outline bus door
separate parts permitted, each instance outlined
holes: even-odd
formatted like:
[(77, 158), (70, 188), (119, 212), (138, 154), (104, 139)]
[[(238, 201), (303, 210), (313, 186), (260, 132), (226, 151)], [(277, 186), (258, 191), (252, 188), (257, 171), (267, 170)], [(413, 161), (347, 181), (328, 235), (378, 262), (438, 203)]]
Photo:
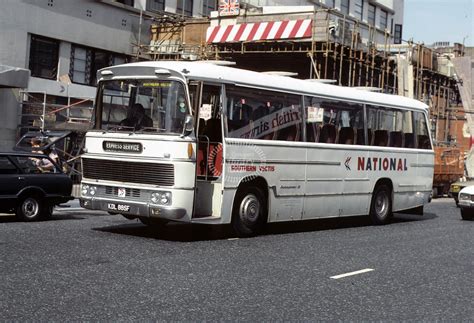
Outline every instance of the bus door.
[(195, 217), (216, 216), (220, 216), (221, 192), (222, 184), (221, 179), (223, 163), (223, 151), (221, 109), (221, 90), (222, 86), (213, 84), (201, 83), (200, 90), (200, 98), (197, 111), (197, 149), (196, 168), (197, 184), (195, 210)]

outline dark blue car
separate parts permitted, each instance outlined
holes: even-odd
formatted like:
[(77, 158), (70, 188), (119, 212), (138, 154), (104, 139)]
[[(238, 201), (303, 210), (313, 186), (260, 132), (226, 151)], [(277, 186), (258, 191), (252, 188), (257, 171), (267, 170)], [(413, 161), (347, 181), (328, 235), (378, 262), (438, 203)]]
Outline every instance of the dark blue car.
[(52, 215), (52, 211), (54, 206), (71, 200), (72, 181), (48, 156), (38, 153), (9, 152), (7, 153), (0, 153), (0, 213), (15, 213), (20, 220), (25, 221), (35, 221), (48, 218)]

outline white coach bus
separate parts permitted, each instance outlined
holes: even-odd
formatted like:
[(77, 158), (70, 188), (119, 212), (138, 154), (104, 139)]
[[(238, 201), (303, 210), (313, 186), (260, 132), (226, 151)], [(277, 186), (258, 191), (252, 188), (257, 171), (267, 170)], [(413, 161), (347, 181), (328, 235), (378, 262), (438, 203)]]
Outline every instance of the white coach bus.
[(428, 107), (421, 102), (403, 97), (254, 72), (202, 62), (143, 62), (110, 67), (99, 71), (94, 126), (86, 135), (86, 153), (82, 156), (83, 174), (80, 203), (85, 208), (121, 214), (130, 219), (137, 218), (148, 224), (172, 221), (213, 224), (231, 224), (239, 236), (257, 235), (265, 223), (345, 216), (368, 215), (376, 225), (387, 223), (394, 212), (407, 210), (423, 214), (423, 205), (430, 201), (434, 161), (434, 156), (428, 123)]

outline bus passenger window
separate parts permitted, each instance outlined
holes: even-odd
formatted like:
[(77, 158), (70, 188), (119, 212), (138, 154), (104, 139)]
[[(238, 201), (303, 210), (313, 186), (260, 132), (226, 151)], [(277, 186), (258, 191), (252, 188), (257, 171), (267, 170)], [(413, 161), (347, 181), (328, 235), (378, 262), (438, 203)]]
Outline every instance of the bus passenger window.
[(412, 133), (405, 133), (404, 136), (404, 147), (407, 148), (413, 148), (415, 147), (414, 142), (414, 134)]
[(403, 147), (403, 133), (400, 131), (394, 131), (390, 132), (389, 142), (389, 146), (392, 147)]
[(340, 144), (353, 145), (354, 143), (354, 129), (351, 127), (343, 127), (339, 130), (339, 134), (338, 143)]
[(319, 138), (319, 142), (324, 143), (335, 143), (336, 141), (336, 129), (335, 125), (329, 124), (325, 124), (321, 129)]
[(414, 112), (415, 126), (416, 133), (417, 137), (417, 148), (422, 149), (431, 149), (431, 145), (427, 123), (425, 117), (425, 115), (421, 112)]
[(307, 123), (306, 125), (307, 141), (310, 142), (318, 142), (320, 126), (318, 124), (312, 123)]
[(356, 144), (359, 145), (365, 145), (365, 141), (364, 128), (358, 128), (357, 131), (357, 135)]
[(387, 146), (388, 144), (388, 131), (384, 130), (376, 130), (374, 134), (374, 141), (373, 146)]

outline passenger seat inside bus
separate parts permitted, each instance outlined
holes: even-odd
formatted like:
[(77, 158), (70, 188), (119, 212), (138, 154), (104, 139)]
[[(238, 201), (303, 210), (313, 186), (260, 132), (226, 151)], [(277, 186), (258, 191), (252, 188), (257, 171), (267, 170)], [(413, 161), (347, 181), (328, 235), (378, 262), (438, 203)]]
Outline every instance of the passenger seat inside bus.
[(394, 131), (390, 132), (389, 142), (389, 146), (392, 147), (403, 147), (403, 133), (400, 131)]
[(389, 137), (388, 132), (387, 130), (376, 130), (374, 133), (374, 139), (373, 146), (387, 146)]
[(314, 123), (309, 123), (306, 125), (307, 137), (307, 141), (310, 142), (318, 142), (320, 126)]
[(322, 143), (335, 143), (336, 141), (336, 129), (335, 125), (329, 124), (325, 124), (321, 129), (319, 138), (319, 142)]
[(404, 147), (407, 148), (414, 148), (414, 134), (412, 133), (405, 133), (404, 136)]
[(343, 127), (339, 130), (338, 137), (338, 143), (340, 144), (353, 145), (354, 143), (354, 139), (355, 135), (354, 130), (352, 127)]

